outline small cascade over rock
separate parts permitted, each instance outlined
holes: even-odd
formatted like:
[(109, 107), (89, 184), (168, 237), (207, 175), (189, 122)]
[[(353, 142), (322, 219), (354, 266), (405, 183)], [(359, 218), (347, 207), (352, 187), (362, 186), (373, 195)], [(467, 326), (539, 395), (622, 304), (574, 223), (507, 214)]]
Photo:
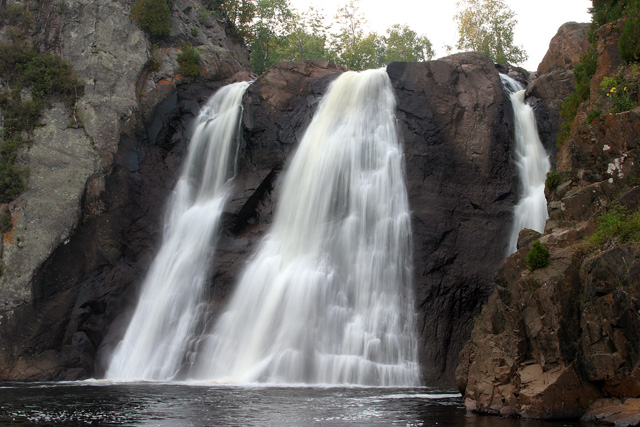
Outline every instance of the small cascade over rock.
[(221, 88), (206, 104), (197, 118), (183, 170), (167, 208), (162, 245), (152, 264), (142, 285), (140, 298), (135, 312), (123, 339), (115, 350), (106, 374), (106, 378), (124, 380), (171, 380), (180, 371), (188, 346), (201, 315), (199, 311), (211, 263), (210, 256), (228, 191), (228, 179), (233, 175), (237, 148), (236, 140), (242, 113), (241, 98), (250, 83), (240, 82)]
[(548, 218), (547, 203), (544, 192), (546, 176), (550, 169), (549, 157), (545, 150), (539, 137), (533, 109), (525, 101), (525, 90), (517, 81), (506, 75), (500, 74), (505, 89), (509, 94), (514, 113), (515, 129), (515, 161), (520, 181), (521, 194), (514, 210), (514, 220), (508, 248), (508, 254), (514, 253), (517, 249), (518, 232), (526, 228), (543, 232)]
[(280, 199), (272, 227), (240, 277), (236, 290), (226, 310), (208, 336), (200, 343), (192, 374), (194, 379), (235, 382), (385, 385), (416, 385), (419, 381), (412, 284), (412, 249), (410, 216), (403, 174), (403, 155), (396, 130), (394, 94), (386, 70), (370, 70), (362, 73), (346, 72), (332, 83), (289, 166), (283, 181)]

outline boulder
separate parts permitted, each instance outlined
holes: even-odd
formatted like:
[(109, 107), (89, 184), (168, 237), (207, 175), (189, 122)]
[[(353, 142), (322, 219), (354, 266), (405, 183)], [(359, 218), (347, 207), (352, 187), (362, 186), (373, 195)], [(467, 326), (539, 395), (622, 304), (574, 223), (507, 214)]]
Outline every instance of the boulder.
[(587, 36), (590, 24), (584, 23), (569, 22), (562, 25), (550, 42), (548, 50), (537, 69), (538, 74), (542, 75), (558, 69), (572, 69), (580, 63), (581, 58), (587, 51), (589, 47)]

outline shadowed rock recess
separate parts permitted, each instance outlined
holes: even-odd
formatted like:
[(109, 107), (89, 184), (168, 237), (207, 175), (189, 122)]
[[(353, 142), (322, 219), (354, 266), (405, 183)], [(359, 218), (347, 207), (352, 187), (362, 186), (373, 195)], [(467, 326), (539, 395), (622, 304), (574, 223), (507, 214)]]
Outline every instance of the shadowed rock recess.
[[(132, 2), (99, 0), (71, 9), (53, 8), (53, 2), (26, 2), (42, 26), (49, 15), (46, 31), (34, 32), (33, 37), (47, 37), (42, 46), (69, 60), (87, 88), (77, 107), (84, 128), (66, 129), (67, 114), (61, 105), (46, 113), (26, 162), (32, 170), (28, 191), (9, 205), (15, 229), (5, 234), (2, 258), (9, 272), (0, 286), (0, 378), (19, 380), (76, 379), (102, 375), (111, 352), (123, 334), (137, 299), (138, 287), (158, 246), (164, 209), (187, 148), (190, 122), (209, 95), (224, 84), (249, 78), (247, 54), (224, 35), (224, 28), (210, 16), (204, 24), (196, 17), (199, 1), (173, 0), (171, 36), (154, 51), (147, 38), (128, 17)], [(403, 140), (409, 201), (412, 214), (415, 289), (420, 363), (425, 383), (453, 388), (458, 355), (471, 332), (473, 320), (492, 291), (492, 277), (505, 252), (517, 187), (511, 152), (513, 129), (512, 109), (502, 89), (497, 70), (489, 59), (479, 54), (460, 54), (425, 63), (393, 63), (387, 69), (397, 96), (397, 120)], [(239, 162), (214, 259), (208, 294), (209, 315), (214, 318), (224, 306), (243, 266), (270, 225), (279, 190), (279, 178), (329, 85), (343, 70), (325, 61), (281, 62), (256, 79), (245, 94)], [(201, 77), (191, 81), (180, 76), (176, 59), (182, 42), (189, 40), (201, 50)], [(52, 158), (42, 147), (59, 153), (62, 140), (70, 147), (68, 156), (76, 161), (65, 168), (74, 181), (59, 176), (60, 166), (36, 163), (38, 158)], [(45, 225), (37, 216), (55, 215), (61, 218)], [(148, 61), (155, 54), (161, 66), (151, 68)], [(89, 31), (92, 24), (101, 31)]]

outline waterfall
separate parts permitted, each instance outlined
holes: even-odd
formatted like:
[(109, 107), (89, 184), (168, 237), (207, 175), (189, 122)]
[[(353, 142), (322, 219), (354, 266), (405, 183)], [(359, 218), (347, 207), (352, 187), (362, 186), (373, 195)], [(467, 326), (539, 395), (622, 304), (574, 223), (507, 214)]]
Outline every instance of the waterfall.
[(248, 82), (233, 84), (220, 89), (203, 108), (196, 120), (187, 158), (166, 212), (162, 244), (143, 282), (139, 302), (124, 337), (115, 350), (106, 373), (106, 378), (125, 380), (171, 380), (180, 371), (188, 346), (200, 317), (199, 308), (204, 295), (204, 286), (208, 276), (218, 225), (227, 196), (228, 178), (233, 174), (237, 151), (236, 139), (242, 112), (241, 101)]
[(409, 208), (403, 174), (403, 155), (396, 130), (394, 93), (385, 70), (370, 70), (362, 73), (346, 72), (333, 82), (303, 138), (286, 172), (273, 225), (242, 274), (232, 299), (208, 337), (201, 342), (192, 378), (212, 381), (322, 384), (415, 385), (419, 383), (412, 288), (412, 246)]
[(518, 82), (506, 75), (500, 74), (501, 79), (510, 98), (514, 113), (515, 129), (515, 162), (520, 182), (521, 194), (514, 211), (514, 219), (513, 226), (509, 241), (508, 254), (516, 252), (518, 233), (525, 228), (543, 232), (548, 218), (547, 203), (544, 192), (546, 176), (550, 169), (549, 158), (539, 138), (533, 109), (525, 101), (525, 90)]

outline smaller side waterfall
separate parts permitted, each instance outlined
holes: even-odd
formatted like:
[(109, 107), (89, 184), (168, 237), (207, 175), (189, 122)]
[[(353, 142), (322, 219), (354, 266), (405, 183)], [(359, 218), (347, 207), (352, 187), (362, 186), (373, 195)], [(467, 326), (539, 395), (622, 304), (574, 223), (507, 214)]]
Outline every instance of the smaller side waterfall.
[(149, 270), (143, 283), (139, 303), (124, 337), (116, 349), (106, 373), (106, 378), (124, 380), (171, 380), (180, 371), (188, 346), (200, 317), (198, 308), (203, 298), (205, 281), (208, 277), (212, 252), (220, 217), (227, 197), (227, 181), (232, 174), (237, 154), (237, 133), (242, 110), (241, 103), (243, 94), (249, 83), (241, 82), (221, 88), (207, 103), (196, 120), (194, 133), (190, 142), (189, 152), (166, 212), (162, 245)]
[(509, 93), (514, 113), (515, 127), (515, 160), (520, 182), (521, 194), (514, 211), (514, 220), (509, 242), (508, 254), (514, 253), (517, 249), (517, 241), (519, 232), (526, 228), (543, 232), (548, 218), (547, 203), (544, 192), (546, 176), (550, 169), (549, 158), (539, 138), (535, 117), (532, 107), (525, 102), (525, 90), (518, 82), (508, 76), (500, 74), (505, 90)]

